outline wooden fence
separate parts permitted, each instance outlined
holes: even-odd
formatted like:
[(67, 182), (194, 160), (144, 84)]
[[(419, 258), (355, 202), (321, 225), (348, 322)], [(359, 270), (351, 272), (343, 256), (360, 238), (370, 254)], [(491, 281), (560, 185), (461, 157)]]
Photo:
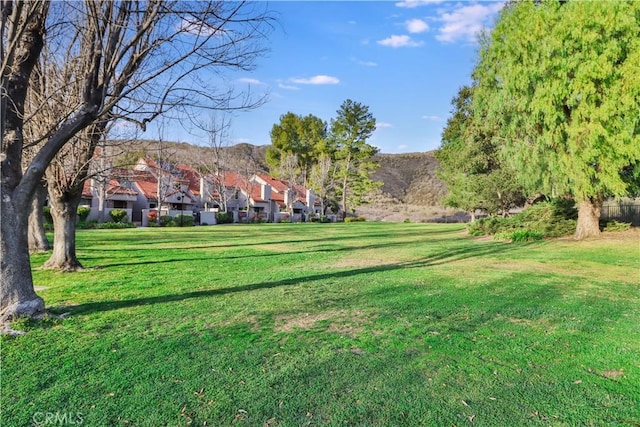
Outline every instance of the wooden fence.
[(640, 202), (635, 202), (633, 203), (606, 203), (602, 206), (601, 213), (601, 219), (606, 220), (617, 220), (617, 221), (630, 223), (635, 226), (640, 226)]

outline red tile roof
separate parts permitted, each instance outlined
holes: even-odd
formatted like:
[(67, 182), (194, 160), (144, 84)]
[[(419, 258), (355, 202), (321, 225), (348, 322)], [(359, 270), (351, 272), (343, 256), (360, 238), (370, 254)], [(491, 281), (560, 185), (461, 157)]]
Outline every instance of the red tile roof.
[(159, 167), (156, 162), (152, 159), (147, 157), (148, 158), (143, 158), (139, 160), (139, 162), (141, 161), (145, 163), (148, 167), (155, 170), (159, 169)]
[(150, 200), (157, 200), (157, 194), (158, 184), (157, 180), (151, 172), (146, 171), (142, 171), (136, 170), (133, 175), (132, 180), (140, 190), (145, 197)]
[(117, 180), (111, 179), (107, 188), (107, 195), (119, 195), (136, 196), (138, 193), (135, 191), (121, 186)]
[(188, 166), (184, 165), (176, 165), (177, 169), (179, 170), (183, 177), (188, 183), (188, 188), (194, 195), (199, 196), (200, 194), (200, 182), (201, 174), (196, 170)]
[(85, 180), (83, 184), (82, 195), (83, 198), (86, 198), (91, 199), (93, 196), (91, 189), (91, 184), (89, 180)]
[(277, 191), (275, 192), (281, 193), (285, 192), (290, 186), (284, 181), (270, 176), (266, 174), (257, 174), (257, 176), (267, 183), (267, 184), (271, 186), (272, 190)]

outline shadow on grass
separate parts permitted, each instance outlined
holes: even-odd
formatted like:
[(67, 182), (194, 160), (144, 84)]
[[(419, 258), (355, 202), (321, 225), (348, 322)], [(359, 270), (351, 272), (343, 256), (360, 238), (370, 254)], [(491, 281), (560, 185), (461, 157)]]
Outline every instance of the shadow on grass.
[[(118, 301), (117, 300), (88, 303), (67, 307), (59, 307), (60, 310), (69, 310), (74, 314), (87, 314), (140, 306), (175, 302), (197, 298), (202, 298), (281, 287), (303, 284), (307, 284), (317, 281), (354, 277), (374, 273), (426, 267), (440, 265), (473, 258), (508, 252), (516, 248), (512, 245), (489, 243), (480, 246), (461, 248), (444, 251), (437, 254), (413, 261), (388, 264), (371, 267), (351, 269), (319, 274), (296, 277), (289, 279), (267, 282), (263, 282), (223, 288), (203, 290), (178, 294), (147, 297)], [(51, 308), (56, 311), (56, 307)]]
[[(235, 247), (246, 248), (254, 246), (267, 247), (273, 245), (304, 243), (347, 241), (355, 239), (361, 240), (372, 239), (381, 239), (409, 237), (414, 237), (417, 235), (447, 235), (460, 233), (463, 229), (440, 230), (442, 229), (424, 230), (405, 230), (392, 230), (384, 233), (378, 231), (365, 233), (351, 232), (343, 234), (327, 236), (325, 233), (320, 236), (311, 235), (307, 238), (289, 239), (283, 240), (265, 239), (265, 241), (259, 241), (232, 243), (225, 241), (217, 240), (207, 244), (201, 244), (202, 240), (198, 240), (199, 244), (185, 246), (181, 244), (189, 244), (195, 240), (192, 238), (169, 238), (152, 241), (154, 245), (171, 243), (172, 246), (162, 247), (162, 251), (173, 250), (210, 249), (226, 249)], [(121, 252), (123, 248), (104, 248), (100, 247), (91, 249), (92, 251), (107, 252)], [(229, 235), (218, 235), (212, 234), (211, 237), (226, 238), (250, 238), (248, 234), (228, 236)], [(141, 251), (146, 252), (150, 251), (148, 246), (140, 247), (126, 248), (127, 252)], [(110, 239), (110, 243), (121, 242), (131, 244), (131, 238), (130, 237), (117, 239)], [(140, 243), (132, 243), (136, 245)]]
[[(214, 260), (219, 261), (224, 261), (242, 259), (251, 259), (267, 257), (286, 257), (314, 253), (349, 252), (354, 251), (386, 248), (391, 249), (395, 247), (405, 247), (410, 244), (423, 243), (427, 242), (433, 245), (445, 242), (451, 242), (451, 238), (435, 239), (425, 237), (425, 238), (408, 242), (404, 241), (375, 243), (355, 246), (351, 246), (337, 247), (333, 245), (324, 245), (317, 247), (312, 247), (307, 250), (303, 250), (272, 252), (251, 252), (246, 254), (236, 255), (208, 256), (186, 257), (163, 259), (158, 256), (157, 252), (161, 253), (167, 249), (159, 250), (151, 254), (149, 261), (139, 257), (135, 260), (123, 262), (107, 263), (90, 267), (96, 269), (103, 269), (126, 266), (145, 265), (161, 264), (183, 262), (205, 262), (209, 263)], [(186, 252), (197, 249), (206, 249), (211, 247), (205, 246), (195, 246), (181, 249)], [(99, 257), (85, 256), (83, 259), (101, 258)], [(317, 242), (325, 239), (319, 239), (308, 242)]]

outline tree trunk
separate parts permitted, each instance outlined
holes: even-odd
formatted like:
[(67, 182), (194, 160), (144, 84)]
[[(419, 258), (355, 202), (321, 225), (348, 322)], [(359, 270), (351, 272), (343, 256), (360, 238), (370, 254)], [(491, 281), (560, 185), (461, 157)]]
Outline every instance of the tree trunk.
[(345, 175), (343, 182), (342, 189), (342, 198), (341, 202), (342, 206), (342, 220), (346, 219), (347, 213), (347, 195), (348, 179)]
[[(31, 270), (28, 241), (28, 216), (31, 200), (44, 170), (32, 164), (25, 177), (22, 172), (22, 157), (24, 142), (23, 126), (24, 108), (29, 79), (43, 46), (43, 39), (48, 3), (23, 2), (19, 5), (3, 1), (1, 26), (3, 31), (2, 46), (16, 44), (13, 54), (3, 58), (0, 92), (0, 133), (1, 137), (0, 176), (0, 322), (4, 323), (19, 316), (34, 316), (45, 312), (44, 300), (35, 294)], [(6, 25), (9, 14), (11, 14), (12, 25)]]
[(54, 226), (54, 233), (53, 252), (51, 256), (44, 265), (45, 268), (55, 269), (59, 269), (63, 271), (74, 271), (82, 269), (82, 265), (77, 258), (76, 254), (75, 235), (75, 226), (77, 218), (77, 208), (81, 197), (81, 193), (76, 194), (68, 192), (65, 192), (59, 195), (53, 195), (50, 190), (51, 215), (52, 215)]
[(1, 265), (0, 286), (2, 293), (0, 308), (0, 322), (5, 322), (21, 316), (35, 316), (44, 313), (45, 307), (43, 299), (36, 295), (33, 285), (28, 247), (27, 224), (26, 205), (23, 210), (15, 206), (11, 193), (3, 184), (1, 203), (2, 221), (1, 219), (0, 242)]
[(600, 235), (599, 222), (602, 204), (603, 203), (602, 198), (596, 197), (598, 198), (590, 198), (586, 200), (579, 201), (578, 206), (578, 217), (576, 231), (574, 235), (574, 239), (579, 240)]
[(43, 218), (43, 208), (47, 195), (46, 184), (43, 184), (37, 187), (31, 206), (31, 210), (28, 222), (28, 232), (29, 252), (34, 253), (45, 252), (51, 249), (51, 246), (46, 236)]

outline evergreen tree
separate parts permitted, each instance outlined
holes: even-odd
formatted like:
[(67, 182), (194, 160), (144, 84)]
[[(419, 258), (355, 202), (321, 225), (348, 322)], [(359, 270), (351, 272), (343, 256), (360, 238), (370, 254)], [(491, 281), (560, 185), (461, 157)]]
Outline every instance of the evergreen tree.
[(341, 199), (341, 206), (343, 217), (348, 213), (348, 206), (357, 206), (363, 202), (363, 196), (380, 186), (380, 183), (374, 181), (369, 177), (378, 165), (371, 159), (379, 150), (366, 142), (371, 136), (375, 130), (376, 121), (366, 105), (348, 99), (342, 103), (337, 113), (337, 117), (331, 121), (330, 138), (335, 150), (336, 169), (338, 185), (336, 192)]
[(507, 3), (490, 37), (484, 39), (474, 77), (478, 85), (474, 92), (474, 113), (481, 116), (485, 125), (499, 130), (498, 136), (505, 147), (506, 157), (518, 172), (521, 179), (532, 192), (541, 191), (548, 195), (571, 196), (577, 201), (579, 213), (576, 234), (577, 239), (599, 234), (599, 214), (605, 196), (624, 196), (629, 193), (640, 159), (640, 3), (631, 1), (593, 2), (523, 1)]

